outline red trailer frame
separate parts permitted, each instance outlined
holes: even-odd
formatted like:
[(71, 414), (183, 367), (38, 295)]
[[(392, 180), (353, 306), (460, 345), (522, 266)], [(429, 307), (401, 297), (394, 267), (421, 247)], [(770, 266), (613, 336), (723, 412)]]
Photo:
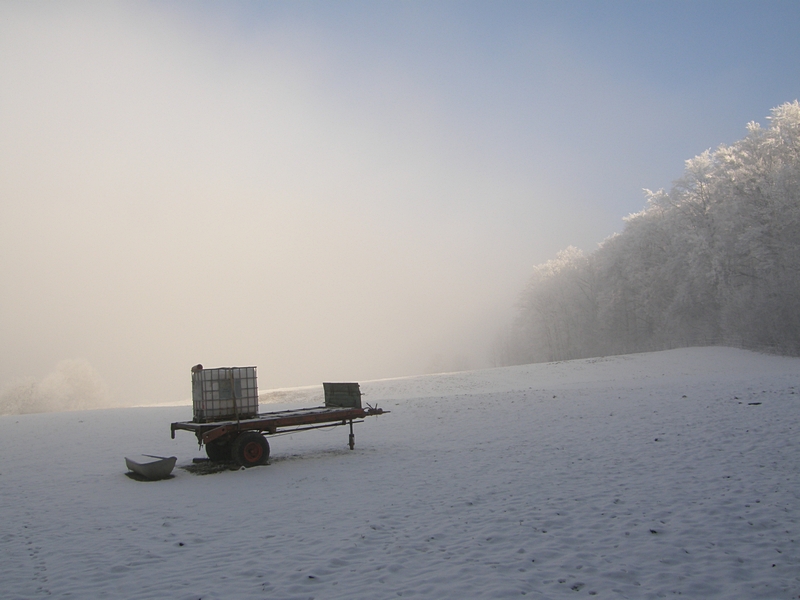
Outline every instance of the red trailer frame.
[(224, 461), (231, 460), (242, 466), (249, 467), (267, 463), (270, 450), (266, 435), (275, 435), (307, 430), (349, 425), (350, 429), (348, 444), (351, 451), (356, 446), (353, 425), (365, 417), (381, 415), (389, 412), (379, 408), (343, 407), (333, 407), (323, 406), (259, 414), (254, 418), (203, 423), (195, 422), (175, 422), (171, 424), (171, 436), (174, 440), (176, 430), (186, 430), (194, 433), (201, 447), (205, 444), (208, 457), (215, 461)]

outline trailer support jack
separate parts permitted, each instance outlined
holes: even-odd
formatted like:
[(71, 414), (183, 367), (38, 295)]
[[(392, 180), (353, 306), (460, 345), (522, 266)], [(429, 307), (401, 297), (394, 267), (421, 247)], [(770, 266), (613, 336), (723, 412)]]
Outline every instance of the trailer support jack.
[(349, 435), (349, 447), (352, 451), (353, 450), (355, 445), (355, 438), (353, 430), (353, 421), (351, 418), (349, 421), (350, 432)]

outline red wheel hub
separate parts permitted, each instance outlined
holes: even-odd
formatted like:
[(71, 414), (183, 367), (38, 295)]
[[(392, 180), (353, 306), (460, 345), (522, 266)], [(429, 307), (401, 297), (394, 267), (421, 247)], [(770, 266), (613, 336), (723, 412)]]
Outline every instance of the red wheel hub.
[(259, 443), (255, 442), (249, 442), (244, 446), (243, 451), (244, 456), (248, 462), (256, 462), (260, 460), (263, 454), (263, 448)]

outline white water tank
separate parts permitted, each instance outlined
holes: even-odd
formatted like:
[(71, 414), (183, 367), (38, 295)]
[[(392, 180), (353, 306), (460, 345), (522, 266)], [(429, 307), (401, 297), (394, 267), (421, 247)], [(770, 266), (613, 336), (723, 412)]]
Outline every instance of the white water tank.
[(225, 367), (206, 369), (197, 364), (192, 370), (193, 421), (199, 423), (252, 418), (258, 416), (258, 396), (256, 367)]

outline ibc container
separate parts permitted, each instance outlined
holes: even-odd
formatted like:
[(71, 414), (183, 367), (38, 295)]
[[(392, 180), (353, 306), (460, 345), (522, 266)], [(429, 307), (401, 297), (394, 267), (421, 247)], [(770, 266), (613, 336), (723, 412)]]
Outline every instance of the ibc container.
[(198, 423), (252, 418), (258, 416), (258, 396), (256, 367), (228, 367), (205, 369), (200, 364), (192, 368), (193, 421)]

